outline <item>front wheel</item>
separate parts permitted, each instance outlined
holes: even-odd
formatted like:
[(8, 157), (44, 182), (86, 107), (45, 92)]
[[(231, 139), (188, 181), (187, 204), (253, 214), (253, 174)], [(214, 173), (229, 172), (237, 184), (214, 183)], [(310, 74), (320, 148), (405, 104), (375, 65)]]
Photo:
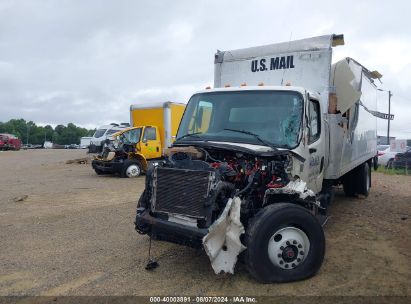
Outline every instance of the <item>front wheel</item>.
[(130, 178), (137, 177), (141, 174), (141, 166), (139, 162), (137, 161), (125, 161), (124, 164), (122, 173), (122, 177)]
[(246, 237), (246, 242), (247, 250), (245, 254), (246, 264), (249, 271), (258, 281), (266, 283), (277, 282), (286, 282), (302, 280), (310, 277), (317, 273), (323, 262), (325, 251), (325, 239), (322, 227), (315, 217), (306, 209), (300, 206), (288, 203), (278, 203), (264, 208), (253, 218), (247, 230)]

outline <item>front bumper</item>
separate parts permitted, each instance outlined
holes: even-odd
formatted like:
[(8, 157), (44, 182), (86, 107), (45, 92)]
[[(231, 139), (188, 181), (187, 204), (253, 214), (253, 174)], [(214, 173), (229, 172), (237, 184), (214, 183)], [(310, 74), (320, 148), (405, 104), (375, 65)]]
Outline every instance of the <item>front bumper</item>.
[(123, 163), (121, 162), (107, 161), (97, 160), (93, 160), (92, 163), (92, 167), (93, 169), (108, 173), (121, 173), (123, 168)]
[(208, 232), (208, 228), (200, 228), (188, 226), (168, 221), (168, 220), (150, 215), (149, 210), (144, 208), (138, 208), (136, 217), (135, 226), (137, 231), (149, 234), (153, 239), (166, 241), (195, 248), (202, 248), (202, 239)]

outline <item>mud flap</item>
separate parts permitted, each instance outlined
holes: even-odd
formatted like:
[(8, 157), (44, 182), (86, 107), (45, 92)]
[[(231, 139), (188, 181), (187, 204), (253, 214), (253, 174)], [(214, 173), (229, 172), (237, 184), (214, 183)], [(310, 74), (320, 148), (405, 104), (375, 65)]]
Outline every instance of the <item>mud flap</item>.
[(225, 208), (220, 216), (209, 229), (209, 233), (203, 237), (203, 245), (206, 252), (210, 259), (212, 267), (216, 274), (218, 274), (222, 272), (234, 274), (234, 269), (239, 253), (240, 253), (247, 248), (240, 242), (240, 235), (244, 233), (245, 229), (240, 220), (240, 215), (241, 201), (239, 197), (234, 197), (233, 199), (229, 199)]

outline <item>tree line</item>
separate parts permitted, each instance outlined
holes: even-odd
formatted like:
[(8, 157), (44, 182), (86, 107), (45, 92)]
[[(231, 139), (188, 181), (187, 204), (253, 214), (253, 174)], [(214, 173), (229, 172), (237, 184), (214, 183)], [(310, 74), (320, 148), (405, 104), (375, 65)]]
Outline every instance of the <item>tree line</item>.
[(15, 135), (22, 140), (23, 144), (29, 143), (30, 144), (42, 144), (46, 141), (50, 141), (54, 143), (63, 145), (74, 144), (80, 144), (80, 138), (84, 136), (92, 136), (96, 130), (89, 130), (79, 127), (72, 123), (68, 123), (67, 126), (62, 125), (58, 125), (54, 128), (50, 125), (42, 126), (38, 126), (32, 121), (27, 121), (23, 119), (12, 119), (7, 122), (0, 122), (0, 133), (9, 133)]

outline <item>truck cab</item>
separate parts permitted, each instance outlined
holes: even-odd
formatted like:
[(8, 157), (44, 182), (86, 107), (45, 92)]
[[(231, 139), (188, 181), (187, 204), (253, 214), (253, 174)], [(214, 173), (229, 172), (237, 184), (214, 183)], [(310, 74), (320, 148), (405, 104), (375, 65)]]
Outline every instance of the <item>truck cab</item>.
[(162, 146), (159, 132), (157, 126), (140, 126), (136, 127), (128, 128), (113, 134), (111, 140), (107, 140), (104, 144), (102, 153), (97, 155), (92, 162), (92, 167), (98, 175), (111, 173), (109, 174), (117, 173), (124, 177), (136, 177), (147, 170), (148, 164), (148, 160), (154, 160), (161, 157)]
[(120, 131), (114, 132), (109, 139), (103, 142), (102, 153), (96, 156), (92, 163), (93, 168), (97, 174), (119, 174), (124, 177), (136, 177), (148, 170), (148, 162), (158, 160), (162, 158), (167, 148), (172, 145), (175, 139), (178, 127), (185, 108), (185, 104), (172, 102), (160, 102), (162, 103), (136, 104), (130, 106), (130, 120), (132, 127)]
[[(283, 86), (243, 86), (235, 88), (220, 88), (201, 91), (194, 94), (188, 103), (177, 134), (177, 138), (169, 152), (169, 157), (146, 173), (147, 186), (139, 202), (136, 220), (136, 229), (141, 233), (148, 233), (152, 238), (174, 242), (195, 247), (204, 247), (216, 272), (232, 272), (238, 253), (248, 247), (257, 255), (257, 259), (267, 259), (267, 264), (271, 263), (275, 272), (267, 277), (258, 271), (256, 277), (263, 281), (285, 279), (277, 273), (284, 272), (290, 280), (312, 275), (313, 268), (287, 273), (287, 268), (296, 269), (309, 257), (304, 255), (311, 245), (310, 263), (317, 265), (323, 260), (324, 236), (320, 224), (314, 216), (322, 206), (316, 194), (323, 186), (318, 180), (324, 170), (324, 141), (322, 135), (321, 107), (317, 95), (301, 87)], [(283, 238), (267, 251), (269, 255), (260, 252), (261, 246), (270, 246), (263, 241), (255, 242), (257, 235), (249, 236), (248, 240), (240, 241), (240, 230), (253, 231), (267, 238)], [(257, 220), (261, 211), (269, 212), (276, 224), (267, 230), (258, 226), (265, 224)], [(293, 221), (297, 220), (296, 226), (277, 217), (277, 208)], [(238, 231), (229, 236), (227, 231)], [(301, 218), (292, 220), (294, 214)]]
[(21, 149), (22, 143), (20, 139), (16, 136), (12, 134), (0, 134), (0, 150), (15, 150), (17, 151)]
[(279, 151), (283, 153), (290, 150), (293, 156), (293, 176), (298, 176), (307, 182), (310, 189), (316, 192), (320, 192), (322, 185), (322, 176), (325, 158), (324, 149), (323, 122), (321, 118), (322, 109), (320, 104), (318, 95), (301, 87), (281, 86), (243, 86), (239, 88), (209, 89), (194, 94), (189, 103), (177, 134), (177, 138), (185, 137), (176, 141), (175, 146), (183, 142), (194, 142), (199, 141), (216, 142), (234, 145), (254, 147), (249, 145), (266, 146), (260, 149)]

